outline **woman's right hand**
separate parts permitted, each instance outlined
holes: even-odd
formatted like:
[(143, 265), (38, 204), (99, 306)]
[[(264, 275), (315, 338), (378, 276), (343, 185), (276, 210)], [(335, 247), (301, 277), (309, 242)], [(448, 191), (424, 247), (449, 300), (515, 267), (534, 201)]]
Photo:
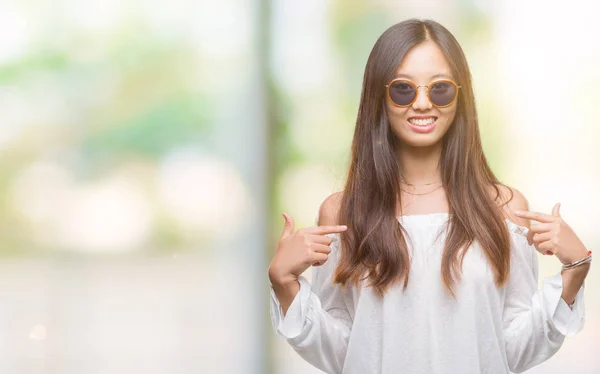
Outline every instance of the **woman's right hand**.
[(281, 285), (286, 283), (296, 281), (305, 270), (312, 265), (316, 266), (321, 265), (326, 262), (331, 251), (330, 245), (333, 240), (325, 235), (333, 233), (340, 233), (346, 230), (347, 226), (343, 225), (331, 226), (319, 226), (300, 229), (294, 233), (294, 220), (286, 213), (282, 213), (285, 223), (283, 231), (279, 241), (277, 250), (269, 268), (269, 278), (274, 285), (276, 283)]

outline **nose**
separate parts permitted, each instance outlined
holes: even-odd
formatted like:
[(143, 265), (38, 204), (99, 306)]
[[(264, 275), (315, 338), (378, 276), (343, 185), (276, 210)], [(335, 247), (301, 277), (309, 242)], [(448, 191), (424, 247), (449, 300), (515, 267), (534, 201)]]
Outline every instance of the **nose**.
[(429, 101), (428, 94), (428, 87), (426, 86), (419, 86), (415, 89), (417, 89), (417, 97), (415, 101), (412, 106), (414, 110), (421, 111), (427, 110), (431, 108), (432, 106), (431, 102)]

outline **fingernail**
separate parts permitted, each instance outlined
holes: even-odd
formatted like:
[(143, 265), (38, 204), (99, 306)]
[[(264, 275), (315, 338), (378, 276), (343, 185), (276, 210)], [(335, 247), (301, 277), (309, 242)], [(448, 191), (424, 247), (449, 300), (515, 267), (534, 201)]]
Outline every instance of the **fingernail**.
[(518, 214), (523, 214), (524, 212), (520, 210), (518, 210), (514, 212), (515, 214), (520, 215)]

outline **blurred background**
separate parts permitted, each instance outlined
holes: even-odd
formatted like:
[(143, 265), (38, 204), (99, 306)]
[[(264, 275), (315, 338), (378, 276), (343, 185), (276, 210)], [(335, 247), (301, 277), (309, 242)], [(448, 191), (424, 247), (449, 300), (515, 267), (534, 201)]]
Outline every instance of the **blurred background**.
[[(322, 200), (343, 187), (364, 69), (369, 52), (379, 35), (392, 24), (411, 17), (436, 19), (450, 29), (462, 44), (472, 69), (484, 145), (492, 167), (502, 181), (524, 192), (533, 210), (549, 212), (556, 202), (562, 202), (561, 214), (591, 249), (600, 249), (598, 230), (600, 199), (600, 105), (600, 46), (597, 2), (577, 0), (567, 2), (456, 0), (425, 1), (285, 0), (89, 0), (1, 0), (0, 5), (0, 357), (0, 373), (279, 373), (318, 373), (274, 333), (269, 320), (267, 269), (283, 224), (282, 210), (294, 216), (297, 228), (313, 225)], [(586, 282), (586, 327), (580, 334), (567, 340), (560, 352), (530, 373), (600, 373), (600, 275), (593, 268)], [(560, 271), (557, 259), (540, 257), (540, 279)]]

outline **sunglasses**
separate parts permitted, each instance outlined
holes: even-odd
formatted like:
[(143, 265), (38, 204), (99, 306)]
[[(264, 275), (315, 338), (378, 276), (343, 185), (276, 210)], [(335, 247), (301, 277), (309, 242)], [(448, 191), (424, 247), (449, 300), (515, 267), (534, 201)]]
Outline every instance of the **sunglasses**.
[(419, 87), (427, 87), (428, 98), (432, 105), (439, 108), (448, 107), (458, 98), (458, 89), (462, 87), (450, 80), (437, 80), (431, 83), (427, 86), (419, 86), (407, 79), (399, 78), (393, 80), (385, 86), (389, 97), (394, 105), (400, 107), (409, 107), (416, 101)]

